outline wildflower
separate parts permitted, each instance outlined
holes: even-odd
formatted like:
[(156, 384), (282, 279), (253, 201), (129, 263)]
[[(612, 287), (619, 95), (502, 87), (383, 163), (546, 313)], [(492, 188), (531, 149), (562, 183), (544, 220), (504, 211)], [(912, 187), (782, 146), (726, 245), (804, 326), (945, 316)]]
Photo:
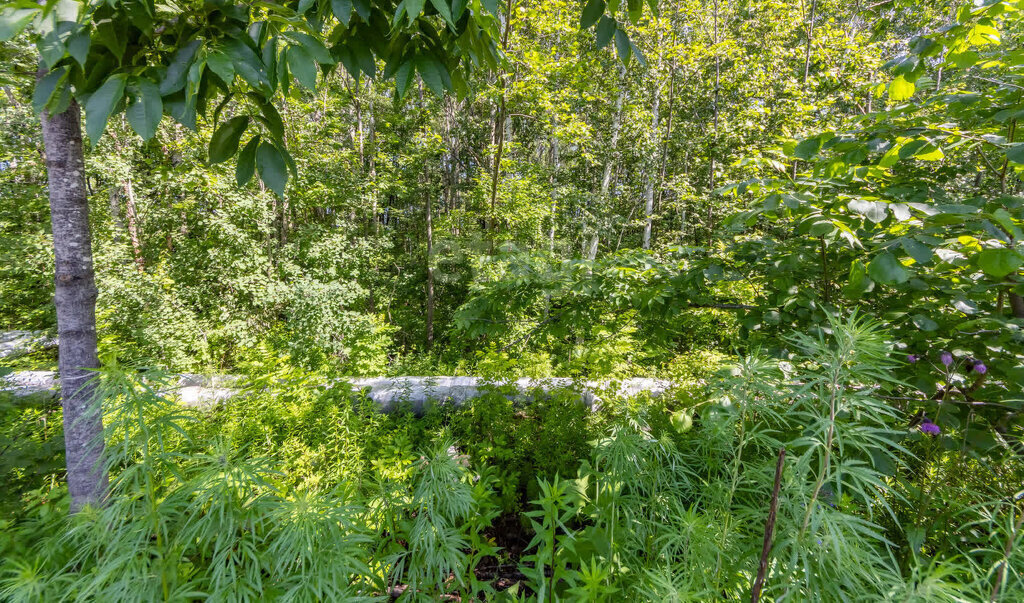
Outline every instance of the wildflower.
[(934, 423), (930, 420), (926, 419), (919, 425), (920, 432), (930, 435), (938, 435), (942, 430)]
[(940, 354), (940, 362), (947, 367), (951, 366), (953, 362), (953, 357), (951, 353), (947, 351), (945, 351)]
[(973, 369), (978, 373), (984, 375), (987, 371), (987, 366), (982, 362), (978, 361), (978, 362), (974, 364)]
[(913, 354), (911, 354), (907, 356), (907, 362), (911, 364), (915, 364), (918, 360), (918, 356)]

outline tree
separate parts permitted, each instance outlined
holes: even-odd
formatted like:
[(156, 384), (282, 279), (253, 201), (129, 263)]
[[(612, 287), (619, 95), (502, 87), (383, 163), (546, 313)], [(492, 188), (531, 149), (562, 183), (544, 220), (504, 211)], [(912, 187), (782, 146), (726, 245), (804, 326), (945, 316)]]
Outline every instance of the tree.
[(68, 475), (73, 510), (103, 501), (107, 479), (102, 463), (102, 411), (88, 378), (98, 365), (95, 312), (96, 298), (84, 172), (80, 106), (85, 107), (85, 131), (92, 146), (101, 138), (111, 116), (124, 111), (134, 131), (148, 140), (165, 114), (194, 131), (200, 118), (218, 125), (208, 145), (211, 164), (235, 157), (246, 131), (255, 131), (237, 156), (237, 183), (244, 184), (257, 172), (265, 185), (283, 198), (289, 174), (295, 175), (295, 165), (285, 146), (283, 121), (273, 101), (279, 91), (287, 92), (294, 80), (308, 88), (316, 88), (318, 75), (341, 63), (354, 78), (377, 76), (377, 59), (386, 63), (381, 77), (395, 79), (398, 95), (404, 95), (416, 75), (437, 95), (450, 88), (463, 95), (467, 90), (463, 73), (474, 67), (495, 67), (498, 57), (495, 46), (497, 2), (487, 2), (324, 0), (269, 2), (254, 6), (219, 0), (193, 0), (177, 4), (158, 4), (152, 1), (59, 0), (39, 5), (28, 0), (5, 3), (0, 11), (0, 40), (8, 40), (29, 27), (42, 61), (32, 103), (42, 117), (56, 260), (56, 293)]

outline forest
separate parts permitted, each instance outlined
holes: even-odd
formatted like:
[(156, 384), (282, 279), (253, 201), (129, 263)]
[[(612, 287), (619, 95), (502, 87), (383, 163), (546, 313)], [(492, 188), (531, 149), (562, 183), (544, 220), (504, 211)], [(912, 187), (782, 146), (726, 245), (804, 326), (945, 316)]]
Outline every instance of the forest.
[(0, 0), (0, 601), (785, 601), (1014, 602), (1024, 598), (1024, 143), (1014, 140), (1024, 113), (1024, 0)]

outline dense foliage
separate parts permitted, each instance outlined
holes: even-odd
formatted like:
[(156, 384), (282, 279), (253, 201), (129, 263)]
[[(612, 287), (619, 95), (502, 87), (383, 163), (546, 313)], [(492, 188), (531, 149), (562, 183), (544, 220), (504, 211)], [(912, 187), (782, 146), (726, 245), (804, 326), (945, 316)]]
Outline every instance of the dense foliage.
[[(53, 247), (39, 110), (66, 107), (73, 89), (85, 112), (86, 174), (99, 298), (100, 374), (111, 488), (108, 504), (68, 516), (59, 400), (0, 394), (0, 600), (749, 600), (1015, 601), (1023, 599), (1024, 406), (1024, 147), (1015, 130), (1024, 113), (1023, 1), (727, 1), (303, 1), (237, 5), (220, 1), (0, 3), (0, 329), (55, 333)], [(384, 375), (479, 375), (493, 384), (471, 404), (384, 413), (340, 379)], [(593, 410), (567, 389), (512, 396), (510, 378), (620, 379), (639, 376), (669, 379), (675, 386), (663, 397), (605, 395)], [(242, 394), (210, 408), (185, 408), (173, 394), (174, 375), (183, 372), (239, 374)], [(46, 349), (0, 359), (0, 371), (56, 368), (56, 353)], [(75, 21), (36, 19), (50, 9)]]

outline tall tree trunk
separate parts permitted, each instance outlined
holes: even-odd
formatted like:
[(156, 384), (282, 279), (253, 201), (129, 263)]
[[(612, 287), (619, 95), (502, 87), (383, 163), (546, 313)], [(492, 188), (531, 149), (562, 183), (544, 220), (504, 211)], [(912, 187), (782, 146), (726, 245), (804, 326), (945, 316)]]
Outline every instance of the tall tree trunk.
[(55, 294), (59, 339), (59, 361), (68, 483), (72, 513), (86, 505), (103, 503), (108, 487), (108, 478), (103, 460), (104, 445), (101, 401), (97, 397), (93, 369), (99, 368), (96, 327), (95, 306), (97, 294), (92, 257), (88, 202), (84, 177), (85, 171), (79, 106), (74, 100), (65, 111), (57, 115), (41, 114), (41, 120), (47, 170), (55, 259)]
[(553, 253), (555, 248), (555, 240), (557, 217), (557, 176), (560, 165), (560, 153), (559, 142), (557, 136), (553, 135), (550, 142), (550, 156), (551, 168), (549, 184), (551, 191), (550, 211), (549, 246), (549, 252)]
[[(503, 71), (498, 77), (500, 92), (499, 106), (495, 116), (492, 133), (492, 139), (496, 137), (496, 148), (492, 166), (490, 200), (490, 251), (493, 255), (497, 228), (496, 213), (496, 198), (505, 138), (507, 113), (506, 104), (506, 76)], [(501, 41), (501, 48), (503, 53), (507, 52), (508, 40), (510, 34), (513, 15), (514, 1), (508, 0), (506, 19)]]
[(814, 23), (816, 16), (816, 10), (817, 0), (812, 0), (812, 4), (810, 10), (810, 14), (806, 30), (807, 37), (805, 49), (805, 60), (802, 84), (806, 85), (809, 74), (809, 70), (811, 53), (811, 49), (813, 41), (814, 29)]
[(432, 201), (427, 170), (424, 168), (425, 203), (426, 217), (426, 266), (427, 270), (426, 289), (426, 350), (430, 350), (433, 344), (434, 334), (434, 316), (435, 306), (434, 271), (432, 253), (433, 236), (432, 227)]
[(714, 191), (716, 183), (715, 172), (717, 168), (716, 155), (718, 151), (717, 146), (719, 135), (719, 115), (720, 107), (719, 103), (721, 70), (719, 49), (717, 47), (719, 43), (719, 1), (715, 0), (714, 5), (714, 29), (715, 65), (714, 111), (713, 128), (715, 149), (710, 153), (709, 196), (707, 213), (708, 241), (709, 248), (713, 243), (714, 233), (714, 212)]
[(125, 211), (129, 236), (132, 247), (135, 264), (139, 272), (144, 272), (145, 265), (142, 254), (141, 243), (138, 228), (138, 224), (135, 195), (131, 178), (129, 177), (125, 180), (124, 189), (126, 194), (125, 207)]
[[(627, 91), (626, 72), (624, 65), (620, 70), (622, 86), (617, 97), (613, 120), (610, 144), (611, 150), (611, 155), (605, 165), (601, 183), (601, 193), (600, 202), (605, 202), (610, 192), (618, 154), (618, 143), (620, 134), (622, 118), (622, 108)], [(589, 239), (584, 248), (585, 257), (589, 260), (596, 259), (599, 243), (599, 232), (595, 223)]]
[[(645, 194), (645, 221), (642, 244), (643, 249), (650, 249), (652, 236), (655, 192), (655, 186), (657, 163), (652, 162), (647, 171)], [(661, 89), (660, 85), (655, 87), (654, 96), (652, 103), (652, 135), (655, 139), (655, 148), (660, 150), (660, 97)]]

